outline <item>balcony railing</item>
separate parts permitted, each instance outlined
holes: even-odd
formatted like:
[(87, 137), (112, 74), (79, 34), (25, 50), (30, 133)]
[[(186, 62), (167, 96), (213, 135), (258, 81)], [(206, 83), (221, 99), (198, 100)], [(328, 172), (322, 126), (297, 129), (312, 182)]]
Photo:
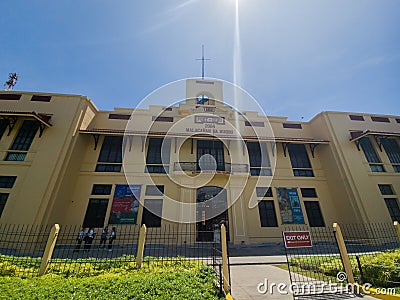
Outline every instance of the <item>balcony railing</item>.
[(154, 173), (165, 174), (169, 173), (169, 166), (166, 164), (146, 164), (145, 171), (147, 173)]
[(250, 174), (253, 176), (272, 176), (272, 171), (271, 167), (251, 167), (250, 170)]
[(200, 167), (199, 162), (174, 162), (174, 171), (194, 172), (209, 171), (213, 171), (227, 173), (249, 173), (249, 168), (248, 164), (226, 163), (210, 163), (208, 164), (203, 162)]

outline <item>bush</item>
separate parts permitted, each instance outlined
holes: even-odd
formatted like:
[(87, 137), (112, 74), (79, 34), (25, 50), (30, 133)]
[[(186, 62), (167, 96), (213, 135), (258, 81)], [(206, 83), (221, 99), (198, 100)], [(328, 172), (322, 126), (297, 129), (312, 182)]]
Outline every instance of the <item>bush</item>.
[[(389, 287), (393, 286), (393, 282), (400, 282), (400, 249), (399, 249), (371, 254), (367, 254), (359, 255), (360, 263), (365, 281), (380, 287)], [(342, 263), (339, 256), (309, 256), (305, 257), (299, 257), (290, 259), (290, 264), (305, 270), (309, 270), (315, 272), (323, 273), (324, 275), (336, 277), (337, 273), (343, 271)], [(355, 256), (350, 256), (350, 262), (353, 268), (353, 272), (355, 276), (360, 277), (360, 271)]]
[[(35, 259), (24, 258), (26, 263), (14, 257), (2, 257), (0, 264), (0, 273), (2, 277), (0, 281), (0, 299), (144, 299), (224, 299), (219, 293), (216, 283), (216, 277), (213, 269), (202, 262), (180, 258), (165, 260), (154, 258), (144, 263), (141, 269), (137, 269), (133, 257), (123, 257), (109, 260), (83, 259), (72, 260), (68, 259), (59, 259), (51, 262), (47, 276), (36, 277), (39, 267)], [(20, 274), (32, 274), (27, 278), (21, 278)]]
[(360, 256), (360, 262), (363, 273), (365, 280), (377, 286), (386, 287), (390, 287), (392, 282), (400, 282), (400, 249), (393, 250), (371, 255), (364, 255)]
[(323, 263), (319, 266), (319, 270), (326, 275), (336, 277), (338, 273), (343, 271), (342, 262), (340, 258), (338, 259), (333, 259), (328, 262)]
[(35, 275), (37, 274), (40, 266), (41, 260), (40, 258), (22, 257), (16, 257), (12, 256), (0, 255), (0, 276), (16, 276), (25, 277)]

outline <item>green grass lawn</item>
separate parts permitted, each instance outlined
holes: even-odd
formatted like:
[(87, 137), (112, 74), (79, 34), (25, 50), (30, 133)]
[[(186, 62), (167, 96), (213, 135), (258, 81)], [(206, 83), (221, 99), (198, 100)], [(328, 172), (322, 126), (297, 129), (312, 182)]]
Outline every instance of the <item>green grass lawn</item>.
[[(306, 270), (296, 266), (290, 266), (290, 271), (302, 276), (308, 277), (317, 280), (319, 280), (327, 282), (331, 281), (332, 282), (336, 282), (336, 278), (331, 276), (326, 275), (322, 273), (313, 271), (311, 270)], [(273, 266), (289, 271), (287, 264), (278, 264)]]

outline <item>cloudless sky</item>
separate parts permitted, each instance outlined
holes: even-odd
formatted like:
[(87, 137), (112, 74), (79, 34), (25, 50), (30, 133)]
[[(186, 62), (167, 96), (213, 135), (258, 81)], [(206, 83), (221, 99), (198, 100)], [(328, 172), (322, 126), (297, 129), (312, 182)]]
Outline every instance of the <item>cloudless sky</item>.
[[(14, 90), (78, 94), (85, 95), (92, 99), (99, 109), (111, 110), (115, 107), (134, 107), (149, 93), (167, 83), (184, 78), (201, 76), (201, 63), (195, 59), (201, 57), (201, 45), (205, 44), (205, 55), (212, 60), (206, 62), (206, 76), (234, 82), (234, 63), (240, 62), (239, 85), (257, 100), (268, 115), (286, 116), (293, 120), (308, 120), (321, 111), (331, 110), (400, 115), (400, 0), (239, 0), (239, 40), (235, 41), (235, 0), (66, 0), (16, 0), (3, 3), (0, 24), (2, 31), (0, 38), (0, 82), (6, 82), (9, 72), (17, 72), (21, 77)], [(234, 60), (234, 52), (240, 44), (240, 59)]]

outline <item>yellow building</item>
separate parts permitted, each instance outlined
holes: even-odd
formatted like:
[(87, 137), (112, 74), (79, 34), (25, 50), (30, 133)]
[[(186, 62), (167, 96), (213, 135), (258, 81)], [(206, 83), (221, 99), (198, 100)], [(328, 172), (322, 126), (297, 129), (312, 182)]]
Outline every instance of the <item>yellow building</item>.
[(145, 224), (149, 227), (158, 227), (168, 224), (192, 224), (192, 230), (197, 232), (197, 241), (213, 240), (212, 231), (223, 222), (228, 226), (230, 241), (234, 243), (263, 243), (271, 236), (279, 236), (284, 224), (306, 224), (310, 226), (331, 226), (332, 222), (349, 223), (387, 222), (400, 219), (398, 196), (400, 192), (400, 117), (358, 113), (322, 112), (308, 122), (289, 122), (286, 118), (267, 116), (254, 111), (238, 111), (224, 101), (224, 82), (216, 80), (188, 79), (186, 83), (186, 99), (173, 105), (151, 105), (146, 108), (117, 108), (113, 111), (100, 111), (87, 97), (75, 95), (47, 94), (9, 91), (0, 93), (0, 223), (29, 224), (51, 224), (55, 223), (101, 227), (107, 224)]

